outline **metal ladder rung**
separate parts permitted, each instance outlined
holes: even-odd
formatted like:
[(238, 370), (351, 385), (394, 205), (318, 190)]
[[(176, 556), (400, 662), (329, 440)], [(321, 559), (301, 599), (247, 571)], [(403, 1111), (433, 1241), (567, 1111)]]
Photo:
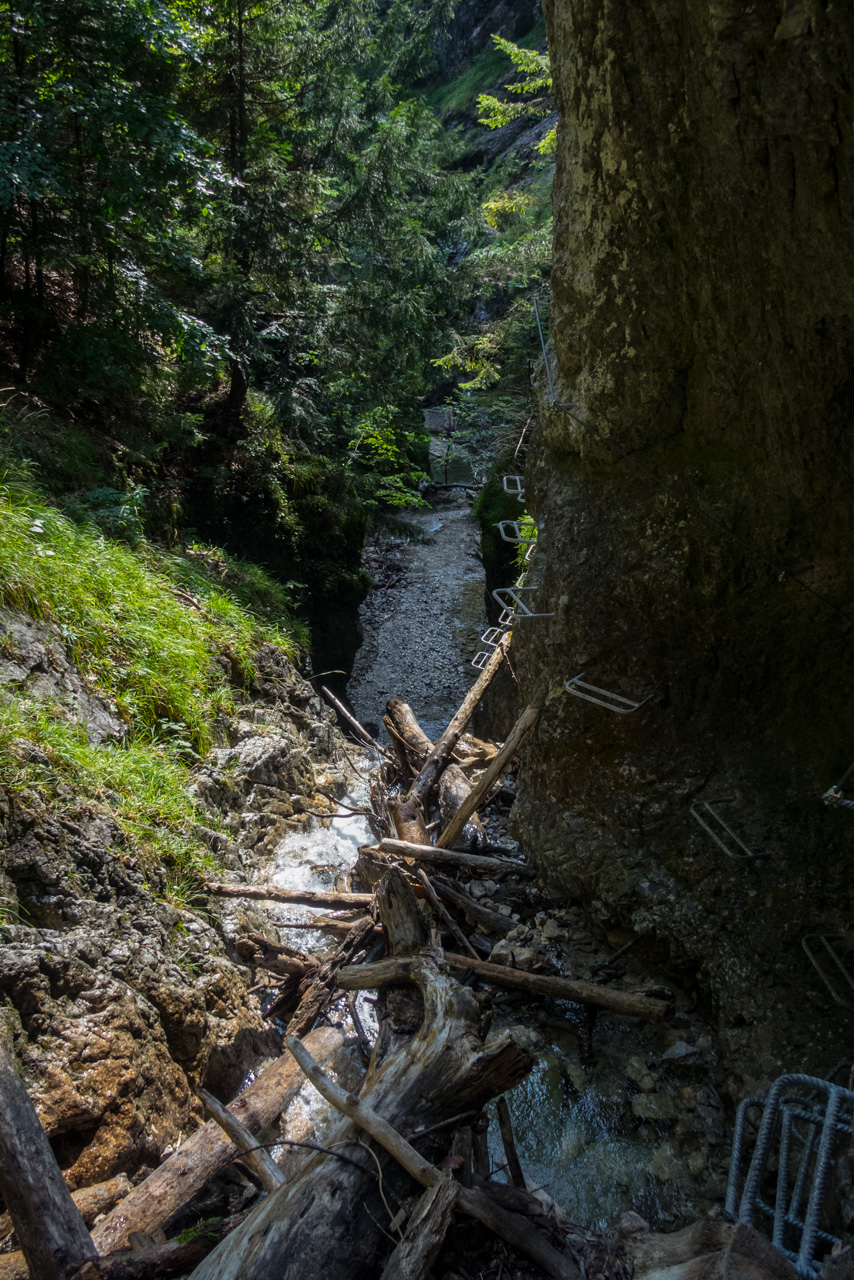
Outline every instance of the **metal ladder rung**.
[[(537, 529), (533, 524), (524, 529), (519, 521), (505, 519), (496, 523), (494, 527), (498, 528), (503, 541), (514, 544), (535, 544), (537, 540)], [(533, 536), (529, 537), (525, 536), (526, 531), (530, 531)], [(508, 527), (511, 532), (507, 532)]]
[(507, 475), (503, 477), (503, 487), (505, 491), (516, 496), (520, 502), (524, 503), (525, 499), (524, 477), (517, 475)]
[[(723, 851), (731, 858), (735, 860), (760, 858), (766, 856), (763, 852), (757, 853), (751, 850), (740, 838), (717, 812), (709, 801), (696, 801), (690, 806), (690, 814)], [(700, 807), (704, 809), (707, 815), (723, 829), (741, 852), (734, 852), (724, 841), (699, 811)], [(715, 801), (714, 804), (731, 803), (728, 799)]]
[(826, 791), (821, 797), (823, 802), (830, 807), (835, 807), (846, 808), (850, 810), (854, 810), (854, 800), (847, 798), (842, 790), (840, 786), (833, 786)]
[(568, 681), (565, 686), (566, 691), (578, 697), (606, 708), (619, 715), (627, 715), (635, 712), (653, 698), (653, 693), (640, 701), (630, 699), (611, 691), (600, 688), (583, 680), (584, 672)]
[(483, 670), (493, 655), (487, 650), (482, 650), (477, 653), (473, 659), (471, 665), (479, 670)]
[[(505, 612), (509, 612), (514, 620), (521, 617), (551, 617), (555, 616), (553, 612), (535, 612), (529, 609), (527, 605), (521, 599), (517, 593), (521, 591), (534, 591), (536, 587), (526, 587), (517, 583), (514, 587), (500, 588), (492, 592), (493, 597)], [(503, 597), (509, 597), (509, 601)]]
[(823, 947), (827, 958), (834, 965), (854, 997), (854, 979), (839, 957), (830, 940), (844, 939), (846, 935), (836, 934), (829, 935), (821, 934), (806, 934), (802, 939), (802, 948), (830, 994), (835, 1004), (846, 1009), (852, 1009), (852, 1000), (844, 998), (836, 989), (822, 966), (820, 958), (809, 944), (817, 942)]
[(514, 613), (505, 607), (503, 608), (498, 620), (498, 625), (505, 628), (510, 628), (514, 619)]
[(482, 643), (495, 648), (506, 633), (507, 627), (496, 627), (492, 627), (485, 631), (481, 637)]

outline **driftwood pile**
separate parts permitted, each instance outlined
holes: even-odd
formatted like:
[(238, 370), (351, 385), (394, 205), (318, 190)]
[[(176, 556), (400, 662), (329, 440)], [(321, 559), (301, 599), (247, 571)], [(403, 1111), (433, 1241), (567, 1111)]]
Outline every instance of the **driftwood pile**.
[[(383, 1280), (423, 1280), (455, 1215), (475, 1220), (554, 1280), (578, 1280), (580, 1271), (567, 1244), (568, 1222), (551, 1200), (527, 1186), (515, 1148), (505, 1093), (528, 1073), (534, 1062), (508, 1030), (485, 1040), (484, 1009), (471, 987), (495, 985), (643, 1018), (662, 1018), (664, 1002), (599, 984), (519, 970), (484, 960), (478, 930), (505, 935), (515, 922), (479, 903), (454, 876), (531, 876), (530, 868), (491, 849), (479, 815), (539, 713), (528, 707), (500, 749), (463, 735), (473, 711), (506, 652), (505, 640), (437, 744), (426, 738), (406, 704), (391, 698), (386, 723), (393, 746), (373, 794), (374, 845), (362, 849), (356, 872), (369, 893), (329, 893), (210, 883), (211, 894), (316, 905), (348, 915), (315, 917), (311, 926), (338, 935), (338, 948), (325, 959), (254, 934), (240, 939), (237, 954), (271, 986), (270, 1016), (288, 1024), (284, 1052), (228, 1107), (199, 1091), (211, 1119), (143, 1182), (129, 1190), (91, 1232), (64, 1182), (11, 1060), (0, 1052), (0, 1106), (10, 1120), (0, 1130), (0, 1186), (22, 1253), (0, 1256), (0, 1280), (130, 1280), (192, 1274), (193, 1280), (346, 1280), (382, 1276)], [(208, 1225), (191, 1239), (166, 1240), (164, 1228), (213, 1176), (238, 1159), (262, 1195), (251, 1210)], [(287, 1109), (307, 1077), (341, 1117), (288, 1182), (262, 1139), (278, 1121), (281, 1143), (288, 1144)], [(367, 1068), (358, 1096), (345, 1090), (324, 1071), (344, 1041), (340, 1030), (315, 1026), (326, 1008), (346, 992)], [(487, 1150), (485, 1104), (496, 1097), (509, 1183), (495, 1182)], [(378, 1035), (371, 1045), (357, 1016), (355, 992), (375, 991)]]

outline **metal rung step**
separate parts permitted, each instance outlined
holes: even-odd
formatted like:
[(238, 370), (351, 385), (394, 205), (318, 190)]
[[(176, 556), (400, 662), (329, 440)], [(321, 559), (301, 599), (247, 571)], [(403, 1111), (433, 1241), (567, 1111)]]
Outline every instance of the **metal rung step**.
[(619, 715), (630, 715), (651, 700), (653, 693), (640, 701), (636, 701), (584, 681), (582, 673), (568, 681), (565, 686), (566, 691), (578, 697), (606, 708)]
[(517, 475), (508, 475), (503, 477), (503, 487), (505, 491), (516, 496), (520, 502), (524, 502), (525, 498), (524, 477)]
[[(762, 858), (767, 855), (762, 852), (756, 853), (747, 846), (718, 813), (710, 801), (696, 801), (690, 807), (691, 815), (721, 849), (731, 858), (735, 860)], [(716, 800), (714, 804), (732, 803), (730, 797), (722, 800)], [(722, 832), (729, 838), (729, 844), (723, 839)]]
[(498, 625), (502, 627), (508, 628), (512, 627), (512, 623), (515, 615), (512, 611), (506, 608), (503, 608), (498, 620)]
[[(499, 530), (502, 540), (514, 544), (535, 544), (537, 540), (537, 528), (532, 524), (523, 527), (518, 521), (510, 520), (503, 520), (494, 524)], [(529, 537), (525, 536), (526, 532), (530, 532), (533, 536)]]
[(514, 620), (523, 617), (551, 617), (555, 616), (553, 612), (533, 612), (521, 599), (517, 592), (537, 590), (535, 587), (526, 587), (518, 584), (513, 587), (495, 589), (492, 593), (493, 597), (505, 612), (509, 612)]
[[(846, 1009), (854, 1009), (854, 979), (840, 958), (836, 949), (833, 945), (834, 941), (846, 941), (844, 934), (827, 934), (806, 934), (802, 939), (802, 948), (830, 994), (835, 1004)], [(842, 994), (837, 990), (828, 974), (827, 969), (842, 988)], [(848, 990), (847, 999), (845, 992), (846, 986)]]
[(471, 665), (479, 670), (483, 670), (488, 663), (492, 656), (492, 654), (487, 650), (482, 650), (477, 653), (472, 661)]
[(827, 806), (846, 808), (850, 810), (854, 810), (854, 800), (847, 798), (841, 788), (837, 786), (833, 786), (826, 791), (822, 796), (822, 800)]
[(490, 627), (481, 637), (481, 641), (485, 644), (492, 647), (496, 647), (506, 633), (507, 627)]

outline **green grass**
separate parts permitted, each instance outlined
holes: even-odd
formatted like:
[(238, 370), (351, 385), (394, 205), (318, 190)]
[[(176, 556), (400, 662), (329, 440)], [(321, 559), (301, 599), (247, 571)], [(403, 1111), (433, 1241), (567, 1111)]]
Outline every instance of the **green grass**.
[[(508, 55), (490, 45), (453, 81), (430, 86), (423, 95), (440, 117), (473, 108), (478, 95), (493, 87), (505, 79), (509, 80), (514, 73), (513, 65)], [(541, 20), (523, 37), (517, 42), (520, 47), (528, 49), (538, 49), (546, 43), (545, 23)]]
[[(188, 792), (190, 763), (214, 742), (218, 717), (233, 709), (240, 685), (252, 679), (254, 653), (263, 641), (275, 643), (292, 658), (297, 650), (285, 591), (258, 568), (230, 558), (216, 549), (195, 546), (175, 555), (141, 541), (132, 549), (89, 527), (79, 526), (52, 505), (24, 473), (7, 474), (0, 485), (0, 600), (8, 607), (57, 625), (68, 654), (96, 692), (115, 704), (129, 728), (126, 743), (91, 746), (82, 725), (63, 717), (61, 708), (6, 693), (0, 702), (0, 783), (16, 789), (31, 787), (60, 801), (67, 795), (96, 802), (114, 814), (134, 851), (148, 863), (162, 865), (178, 887), (189, 871), (205, 869), (212, 858), (191, 832), (194, 822), (209, 822)], [(39, 745), (49, 764), (33, 763), (15, 746), (16, 737)], [(214, 659), (221, 653), (232, 661), (231, 681)]]

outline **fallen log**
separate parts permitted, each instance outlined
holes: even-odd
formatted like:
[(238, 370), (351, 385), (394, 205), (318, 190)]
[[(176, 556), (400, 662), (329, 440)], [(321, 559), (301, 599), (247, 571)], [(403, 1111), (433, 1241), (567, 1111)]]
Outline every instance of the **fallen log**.
[(459, 1187), (449, 1172), (422, 1195), (409, 1221), (404, 1236), (388, 1260), (382, 1274), (382, 1280), (423, 1280), (429, 1271), (443, 1244), (457, 1201)]
[[(459, 765), (453, 762), (445, 768), (439, 780), (438, 795), (441, 821), (443, 829), (449, 825), (457, 812), (464, 806), (472, 792), (473, 786)], [(463, 840), (473, 845), (485, 843), (487, 839), (483, 826), (476, 812), (472, 812), (461, 832)]]
[(457, 885), (439, 876), (434, 876), (434, 884), (440, 897), (463, 911), (472, 922), (489, 931), (504, 936), (517, 925), (510, 915), (505, 916), (484, 906)]
[[(108, 1254), (127, 1245), (130, 1232), (151, 1233), (168, 1221), (216, 1174), (239, 1156), (239, 1150), (215, 1121), (209, 1121), (183, 1142), (173, 1155), (136, 1187), (93, 1231), (94, 1242), (101, 1253)], [(228, 1108), (251, 1133), (258, 1134), (269, 1128), (288, 1107), (303, 1086), (302, 1074), (289, 1054), (268, 1065)], [(305, 1039), (313, 1054), (328, 1063), (343, 1044), (343, 1035), (336, 1029), (324, 1027), (310, 1033)]]
[[(380, 1187), (376, 1160), (355, 1146), (361, 1131), (345, 1118), (322, 1140), (328, 1150), (313, 1157), (293, 1180), (261, 1202), (247, 1220), (197, 1268), (192, 1280), (347, 1280), (371, 1269), (388, 1215), (382, 1199), (409, 1194), (410, 1182), (381, 1149), (372, 1148), (383, 1177)], [(478, 1034), (480, 1015), (474, 996), (440, 968), (432, 954), (419, 955), (415, 989), (385, 992), (376, 1006), (382, 1025), (360, 1094), (372, 1109), (397, 1127), (428, 1128), (465, 1109), (480, 1110), (486, 1101), (519, 1081), (533, 1065), (530, 1056), (505, 1032), (483, 1045)], [(393, 954), (399, 946), (424, 945), (424, 932), (418, 905), (401, 871), (391, 868), (377, 894), (380, 914)]]
[(401, 840), (381, 839), (376, 847), (380, 852), (472, 871), (485, 875), (509, 873), (530, 877), (536, 876), (536, 869), (524, 863), (508, 859), (491, 857), (484, 855), (460, 852), (424, 843), (417, 843)]
[(543, 995), (601, 1009), (609, 1012), (651, 1020), (664, 1018), (668, 1008), (666, 1001), (560, 976), (529, 973), (481, 960), (476, 961), (466, 956), (445, 952), (445, 960), (452, 968), (472, 970), (485, 980), (502, 986), (525, 991), (532, 995)]
[(432, 751), (426, 759), (411, 786), (408, 794), (425, 801), (436, 784), (442, 772), (484, 693), (499, 669), (509, 648), (511, 639), (509, 631), (499, 642), (492, 655)]
[(438, 897), (429, 879), (423, 869), (418, 869), (417, 876), (426, 892), (427, 898), (433, 907), (439, 918), (443, 920), (457, 942), (476, 959), (477, 955), (466, 937)]
[(512, 1122), (506, 1098), (502, 1096), (497, 1101), (496, 1106), (501, 1136), (511, 1182), (514, 1187), (525, 1189), (526, 1183), (516, 1149), (512, 1126)]
[[(288, 1046), (315, 1087), (338, 1110), (351, 1118), (371, 1135), (417, 1181), (427, 1187), (436, 1186), (443, 1178), (441, 1171), (418, 1153), (396, 1128), (365, 1103), (336, 1084), (318, 1067), (302, 1044), (288, 1039)], [(525, 1253), (556, 1280), (578, 1280), (580, 1273), (572, 1260), (559, 1252), (529, 1223), (511, 1211), (498, 1209), (483, 1190), (470, 1189), (464, 1186), (458, 1190), (457, 1207), (468, 1215), (483, 1223), (513, 1247)]]
[(205, 882), (205, 888), (207, 892), (216, 896), (319, 906), (334, 910), (342, 910), (350, 908), (365, 908), (371, 905), (373, 898), (372, 894), (345, 893), (281, 888), (277, 886), (237, 885), (214, 882)]
[[(668, 1007), (665, 1001), (559, 976), (535, 974), (445, 951), (444, 959), (450, 967), (460, 970), (469, 970), (484, 980), (499, 986), (525, 991), (529, 994), (561, 999), (619, 1014), (653, 1020), (664, 1018)], [(368, 990), (415, 980), (419, 958), (415, 956), (386, 957), (374, 963), (350, 966), (339, 978), (339, 987), (346, 991)]]
[(236, 953), (244, 962), (252, 967), (259, 967), (276, 974), (301, 978), (316, 971), (322, 962), (285, 944), (274, 942), (260, 934), (242, 935), (235, 944)]
[(321, 686), (321, 691), (335, 709), (347, 722), (356, 733), (364, 745), (369, 745), (380, 754), (380, 756), (388, 762), (393, 764), (394, 760), (389, 754), (368, 732), (331, 692), (326, 686)]
[(416, 764), (420, 765), (433, 749), (435, 745), (422, 729), (409, 704), (399, 697), (390, 697), (386, 705), (386, 714), (397, 736), (404, 744)]
[(540, 713), (539, 707), (529, 706), (520, 716), (497, 755), (487, 766), (474, 786), (440, 836), (438, 842), (441, 847), (450, 848), (461, 835), (467, 822), (483, 802), (491, 789), (536, 724)]
[(211, 1220), (191, 1241), (183, 1242), (177, 1239), (145, 1248), (113, 1253), (109, 1256), (88, 1261), (68, 1276), (68, 1280), (154, 1280), (166, 1280), (170, 1277), (183, 1277), (215, 1248), (217, 1244), (245, 1219), (248, 1210), (224, 1220)]
[(4, 1119), (0, 1129), (0, 1190), (31, 1276), (40, 1280), (65, 1280), (70, 1271), (97, 1254), (97, 1250), (70, 1193), (13, 1059), (4, 1047), (0, 1046), (0, 1115)]
[(212, 1117), (241, 1152), (243, 1162), (259, 1180), (266, 1191), (271, 1192), (285, 1183), (285, 1177), (282, 1171), (275, 1163), (267, 1150), (259, 1145), (254, 1135), (221, 1103), (206, 1090), (199, 1088), (196, 1093)]
[[(131, 1184), (126, 1174), (122, 1173), (104, 1182), (72, 1191), (71, 1196), (86, 1226), (90, 1227), (97, 1217), (111, 1209), (131, 1192)], [(3, 1213), (0, 1217), (0, 1238), (8, 1238), (13, 1232), (12, 1220), (8, 1213)], [(0, 1262), (4, 1255), (0, 1254)]]
[(426, 826), (422, 803), (420, 797), (411, 795), (403, 798), (389, 800), (389, 810), (397, 838), (419, 844), (429, 844), (429, 833)]
[[(288, 1025), (288, 1035), (297, 1037), (307, 1034), (313, 1027), (315, 1022), (334, 996), (338, 974), (364, 947), (365, 942), (373, 935), (374, 925), (371, 917), (366, 917), (360, 925), (350, 931), (332, 957), (320, 967), (301, 996), (300, 1002)], [(271, 1008), (270, 1015), (275, 1016)]]
[[(367, 917), (362, 916), (352, 921), (340, 920), (327, 916), (318, 916), (314, 920), (294, 922), (294, 921), (281, 922), (279, 927), (283, 929), (314, 930), (324, 931), (342, 935), (347, 934), (352, 929), (363, 922)], [(378, 926), (374, 926), (374, 933), (378, 935), (381, 931)]]

